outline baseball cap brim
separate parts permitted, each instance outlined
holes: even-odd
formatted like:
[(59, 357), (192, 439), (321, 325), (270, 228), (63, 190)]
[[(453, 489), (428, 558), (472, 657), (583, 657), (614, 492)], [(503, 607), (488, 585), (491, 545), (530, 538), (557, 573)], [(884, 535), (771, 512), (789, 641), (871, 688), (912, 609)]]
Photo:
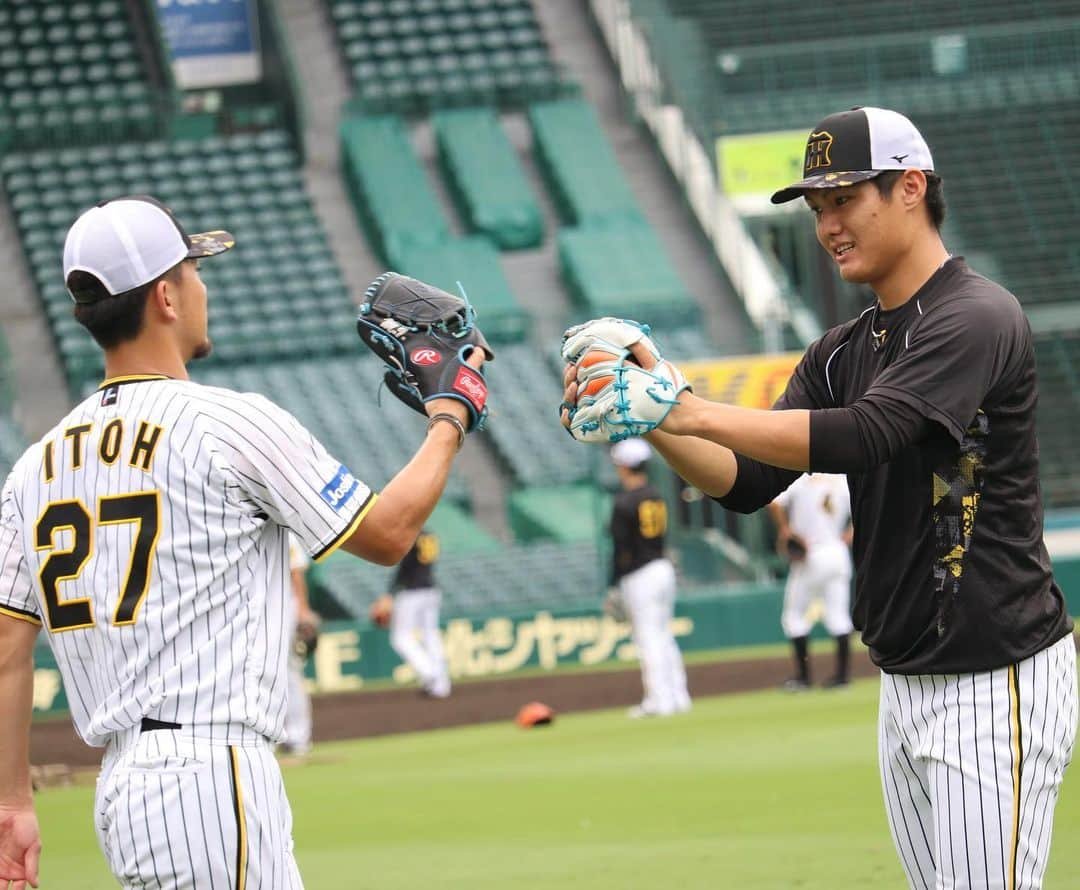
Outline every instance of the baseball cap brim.
[(186, 255), (188, 259), (212, 256), (225, 252), (235, 246), (235, 237), (230, 233), (223, 230), (214, 230), (189, 236), (190, 246)]
[(884, 170), (864, 170), (860, 171), (849, 171), (833, 172), (807, 177), (789, 186), (774, 193), (771, 197), (771, 204), (781, 204), (791, 201), (803, 196), (809, 190), (849, 186), (871, 179), (881, 174)]

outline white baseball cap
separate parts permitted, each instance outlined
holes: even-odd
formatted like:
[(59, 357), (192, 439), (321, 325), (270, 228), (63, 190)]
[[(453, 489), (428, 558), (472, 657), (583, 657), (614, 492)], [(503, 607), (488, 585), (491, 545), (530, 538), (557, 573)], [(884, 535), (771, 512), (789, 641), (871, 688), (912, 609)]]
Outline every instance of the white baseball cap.
[[(149, 283), (186, 258), (199, 258), (219, 254), (234, 246), (235, 240), (229, 232), (217, 230), (189, 236), (165, 205), (150, 196), (136, 195), (104, 201), (81, 214), (66, 234), (63, 256), (64, 283), (73, 271), (87, 272), (99, 280), (112, 297)], [(93, 302), (100, 293), (74, 292), (68, 290), (76, 303)]]
[(612, 448), (610, 453), (613, 463), (618, 466), (629, 468), (635, 468), (647, 462), (652, 455), (652, 448), (642, 438), (629, 438), (616, 443)]
[(908, 118), (895, 111), (874, 107), (861, 107), (830, 115), (821, 121), (808, 136), (804, 161), (804, 179), (772, 194), (771, 203), (781, 204), (802, 196), (806, 190), (847, 186), (873, 178), (885, 171), (915, 169), (932, 172), (934, 164), (928, 145), (918, 130)]

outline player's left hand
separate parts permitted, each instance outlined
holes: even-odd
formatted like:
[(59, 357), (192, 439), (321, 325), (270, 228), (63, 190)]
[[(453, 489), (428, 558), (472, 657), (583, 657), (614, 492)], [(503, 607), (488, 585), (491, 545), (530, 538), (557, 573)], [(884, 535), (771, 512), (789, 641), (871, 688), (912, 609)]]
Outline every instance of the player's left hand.
[(564, 335), (562, 354), (568, 364), (564, 374), (564, 392), (560, 410), (561, 422), (574, 438), (583, 442), (615, 442), (634, 436), (643, 436), (661, 426), (679, 401), (679, 395), (690, 389), (684, 376), (674, 365), (663, 359), (657, 346), (648, 336), (648, 327), (629, 320), (602, 318), (569, 329)]
[(38, 887), (38, 870), (41, 848), (40, 833), (37, 818), (32, 805), (28, 803), (22, 806), (0, 805), (0, 881), (6, 889), (11, 881), (11, 890), (23, 890), (27, 887)]
[(465, 432), (481, 428), (487, 415), (487, 387), (480, 364), (494, 359), (494, 353), (475, 324), (475, 312), (466, 300), (418, 280), (388, 271), (377, 278), (367, 289), (357, 320), (357, 330), (362, 342), (382, 359), (386, 366), (384, 381), (390, 391), (403, 402), (421, 414), (450, 413), (462, 420)]

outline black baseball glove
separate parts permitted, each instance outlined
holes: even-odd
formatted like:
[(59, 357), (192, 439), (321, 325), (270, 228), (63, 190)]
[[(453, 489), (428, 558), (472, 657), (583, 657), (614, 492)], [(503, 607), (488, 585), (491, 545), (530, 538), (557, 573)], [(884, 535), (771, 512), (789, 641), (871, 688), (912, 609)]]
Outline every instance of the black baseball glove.
[(359, 312), (357, 327), (361, 340), (387, 364), (384, 382), (394, 395), (417, 412), (426, 415), (424, 403), (439, 398), (453, 398), (465, 404), (469, 410), (469, 430), (481, 428), (487, 415), (487, 387), (483, 372), (467, 364), (466, 360), (475, 348), (483, 349), (486, 362), (495, 358), (483, 335), (475, 325), (475, 312), (466, 300), (415, 279), (388, 271), (377, 278), (367, 290)]
[(302, 621), (297, 624), (293, 642), (293, 649), (297, 656), (305, 660), (315, 653), (318, 644), (320, 632), (320, 624), (317, 619), (310, 621)]

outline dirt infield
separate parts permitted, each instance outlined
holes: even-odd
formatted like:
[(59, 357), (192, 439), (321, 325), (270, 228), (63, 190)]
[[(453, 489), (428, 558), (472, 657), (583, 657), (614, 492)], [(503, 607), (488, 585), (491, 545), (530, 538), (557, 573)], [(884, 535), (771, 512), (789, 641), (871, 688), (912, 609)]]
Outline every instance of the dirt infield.
[[(424, 699), (413, 689), (396, 689), (317, 696), (314, 700), (315, 742), (373, 736), (512, 719), (522, 704), (538, 699), (561, 713), (629, 706), (641, 699), (641, 682), (638, 670), (587, 672), (459, 682), (449, 700)], [(789, 657), (693, 664), (687, 667), (689, 687), (694, 698), (775, 687), (791, 673)], [(101, 750), (86, 746), (77, 738), (68, 719), (57, 719), (33, 724), (31, 735), (31, 762), (36, 765), (63, 764), (74, 767), (93, 766), (100, 762)], [(864, 651), (852, 652), (853, 676), (872, 676), (877, 672)], [(832, 667), (831, 653), (813, 656), (814, 677), (827, 677)]]

